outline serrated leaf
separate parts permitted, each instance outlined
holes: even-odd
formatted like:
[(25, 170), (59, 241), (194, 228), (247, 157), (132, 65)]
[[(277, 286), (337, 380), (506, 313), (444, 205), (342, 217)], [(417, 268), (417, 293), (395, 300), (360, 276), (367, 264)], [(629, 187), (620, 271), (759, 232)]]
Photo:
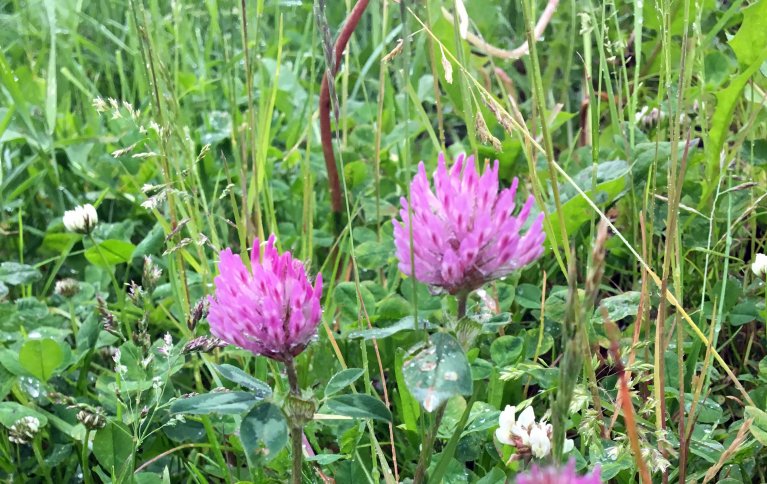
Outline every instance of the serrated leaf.
[(432, 412), (454, 395), (470, 395), (473, 387), (471, 369), (467, 358), (460, 345), (456, 339), (447, 333), (437, 333), (430, 337), (429, 344), (418, 351), (410, 360), (406, 361), (403, 367), (403, 375), (408, 389), (428, 412)]
[(364, 394), (350, 394), (348, 395), (342, 395), (331, 398), (326, 403), (327, 408), (336, 414), (356, 418), (369, 418), (386, 422), (392, 422), (392, 415), (390, 411), (381, 400), (372, 396)]
[(733, 50), (739, 62), (743, 66), (748, 66), (759, 59), (761, 53), (767, 46), (767, 0), (760, 0), (741, 10), (743, 16), (743, 20), (741, 25), (737, 32), (728, 42)]
[(240, 439), (245, 450), (254, 462), (268, 462), (278, 455), (288, 442), (288, 426), (284, 415), (281, 409), (271, 402), (262, 402), (254, 407), (243, 419), (240, 426)]

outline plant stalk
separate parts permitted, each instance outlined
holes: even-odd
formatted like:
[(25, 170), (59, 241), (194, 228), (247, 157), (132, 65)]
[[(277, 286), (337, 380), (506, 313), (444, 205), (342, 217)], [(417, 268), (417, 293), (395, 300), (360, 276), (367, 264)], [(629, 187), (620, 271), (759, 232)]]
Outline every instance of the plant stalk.
[[(426, 472), (431, 460), (434, 443), (447, 406), (447, 401), (444, 401), (437, 409), (435, 413), (434, 420), (430, 427), (423, 445), (421, 451), (413, 480), (413, 484), (419, 484), (425, 482)], [(456, 295), (457, 303), (457, 319), (459, 320), (465, 317), (468, 297), (469, 293), (465, 291)]]
[[(292, 484), (302, 484), (303, 434), (303, 423), (291, 413), (289, 417), (292, 446)], [(296, 370), (293, 358), (286, 360), (285, 365), (290, 389), (290, 393), (293, 397), (300, 398), (301, 394)]]

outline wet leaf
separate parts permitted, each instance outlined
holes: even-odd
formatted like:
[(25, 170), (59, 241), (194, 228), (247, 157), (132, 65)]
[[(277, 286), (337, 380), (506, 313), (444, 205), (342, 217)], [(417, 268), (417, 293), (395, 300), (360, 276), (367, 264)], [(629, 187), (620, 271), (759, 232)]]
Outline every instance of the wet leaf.
[(248, 392), (211, 392), (205, 394), (197, 395), (177, 400), (172, 404), (170, 409), (172, 413), (199, 414), (199, 415), (214, 414), (241, 414), (251, 409), (257, 403), (261, 400), (256, 394)]
[(281, 450), (287, 445), (289, 436), (287, 422), (281, 409), (271, 402), (263, 402), (254, 407), (243, 419), (240, 428), (240, 436), (244, 449), (255, 462), (268, 462), (278, 455)]
[(408, 389), (427, 411), (432, 412), (454, 395), (470, 395), (473, 387), (469, 363), (465, 354), (456, 339), (445, 333), (438, 333), (431, 336), (429, 344), (421, 349), (409, 360), (404, 363), (403, 374)]
[(412, 316), (408, 316), (389, 326), (381, 328), (377, 328), (366, 330), (359, 330), (348, 332), (348, 339), (354, 339), (361, 338), (367, 340), (375, 338), (380, 339), (388, 337), (402, 331), (428, 329), (432, 326), (427, 321), (422, 319), (416, 324), (416, 320)]
[(43, 382), (47, 382), (50, 378), (64, 361), (64, 352), (58, 343), (52, 339), (44, 339), (40, 340), (31, 340), (24, 343), (19, 352), (19, 363), (32, 375)]
[[(603, 307), (607, 310), (608, 316), (611, 321), (615, 322), (627, 317), (636, 316), (641, 293), (637, 291), (630, 291), (618, 295), (605, 298), (600, 301), (599, 306)], [(600, 309), (596, 309), (592, 318), (592, 324), (602, 324), (603, 322), (601, 311)]]
[(272, 395), (272, 389), (265, 383), (253, 377), (242, 370), (232, 365), (226, 364), (222, 364), (220, 365), (214, 365), (214, 368), (226, 379), (243, 387), (250, 389), (257, 398), (266, 398)]
[(36, 281), (42, 278), (42, 275), (39, 270), (29, 265), (16, 263), (17, 262), (4, 262), (0, 264), (0, 282), (11, 286), (23, 284), (28, 284)]

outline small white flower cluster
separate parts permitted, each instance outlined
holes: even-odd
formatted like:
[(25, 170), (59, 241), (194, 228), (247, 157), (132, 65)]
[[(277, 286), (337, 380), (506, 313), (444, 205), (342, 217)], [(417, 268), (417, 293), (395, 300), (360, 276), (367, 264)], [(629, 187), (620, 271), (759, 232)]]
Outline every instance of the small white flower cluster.
[[(520, 455), (531, 454), (538, 459), (543, 458), (550, 454), (551, 448), (552, 426), (543, 419), (536, 421), (533, 408), (529, 406), (522, 411), (517, 419), (516, 414), (516, 407), (507, 405), (499, 417), (499, 426), (495, 434), (498, 441), (504, 444), (514, 446)], [(566, 453), (573, 449), (574, 445), (572, 439), (567, 439), (564, 444), (564, 452)]]
[(32, 441), (34, 437), (38, 432), (40, 427), (40, 422), (35, 416), (26, 416), (17, 420), (10, 428), (8, 434), (9, 442), (21, 445), (26, 444)]
[(764, 277), (767, 272), (767, 255), (761, 253), (757, 253), (756, 256), (755, 261), (752, 263), (751, 268), (754, 274), (758, 277)]
[(98, 216), (95, 207), (89, 203), (84, 205), (75, 207), (73, 210), (65, 211), (63, 218), (64, 225), (67, 230), (73, 232), (86, 234), (91, 232), (98, 222)]

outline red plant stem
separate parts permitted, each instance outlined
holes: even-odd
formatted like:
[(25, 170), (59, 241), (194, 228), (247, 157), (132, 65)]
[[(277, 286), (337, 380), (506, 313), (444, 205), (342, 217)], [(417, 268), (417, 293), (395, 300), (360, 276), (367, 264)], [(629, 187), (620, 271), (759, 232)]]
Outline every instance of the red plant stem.
[[(319, 116), (321, 140), (328, 178), (331, 200), (331, 209), (334, 214), (340, 214), (343, 208), (341, 187), (333, 147), (330, 113), (331, 104), (328, 75), (327, 70), (323, 77), (319, 97)], [(329, 69), (334, 77), (337, 74), (344, 49), (360, 20), (370, 0), (358, 0), (348, 16), (336, 40), (334, 47), (334, 63)]]

